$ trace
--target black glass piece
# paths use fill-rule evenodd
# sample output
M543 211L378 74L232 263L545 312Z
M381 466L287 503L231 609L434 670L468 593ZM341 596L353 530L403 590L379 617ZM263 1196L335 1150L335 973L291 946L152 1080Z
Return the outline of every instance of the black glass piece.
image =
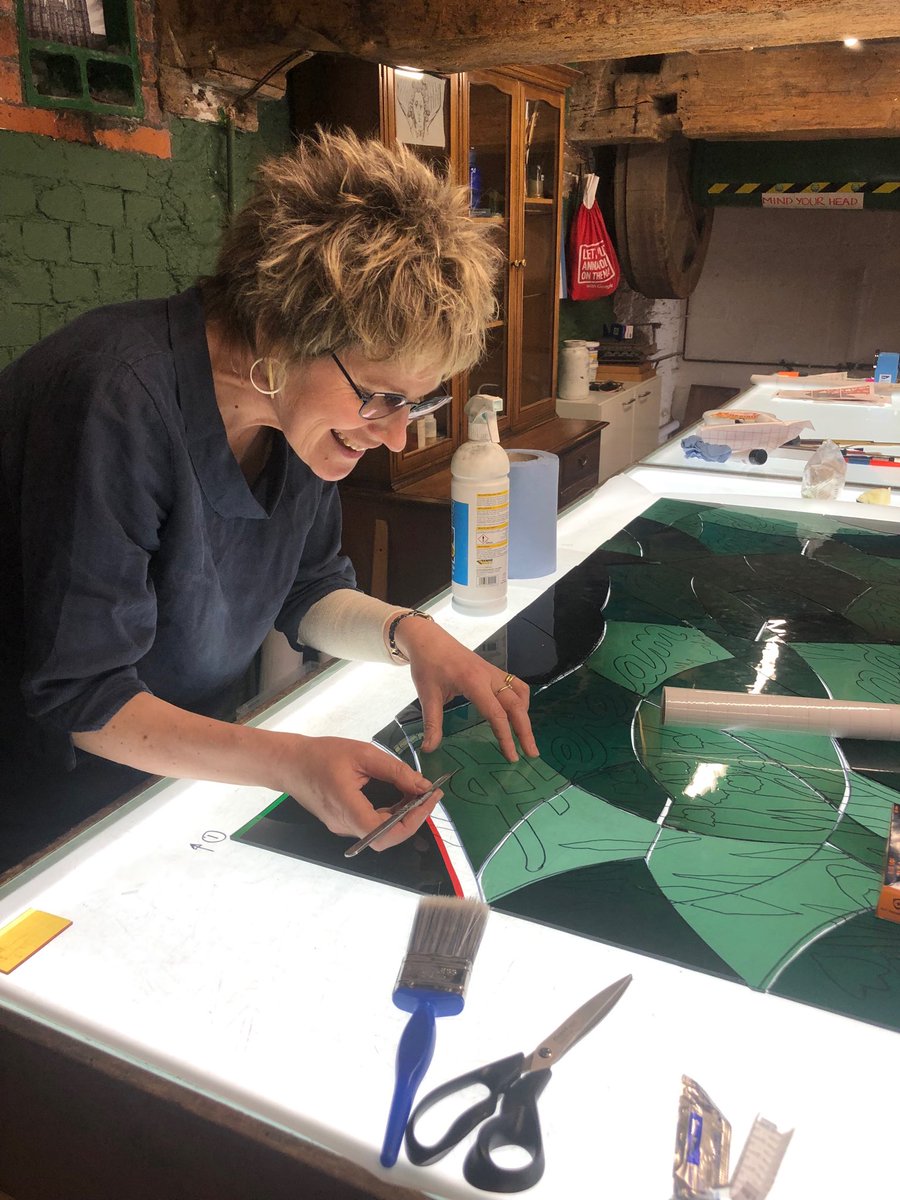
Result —
M897 925L864 912L831 929L817 939L787 966L768 990L775 994L900 1031L900 939Z
M647 769L633 760L609 766L594 772L589 771L579 777L577 781L579 787L627 812L653 822L658 822L671 797Z
M339 837L329 832L324 825L291 797L286 795L257 818L232 835L235 840L348 873L428 895L454 895L454 887L443 858L428 825L424 825L410 838L386 852L367 850L352 859L344 858L344 852L352 840ZM363 790L375 807L386 807L394 804L400 799L396 787L373 779Z
M641 952L688 967L737 981L738 974L723 961L681 917L661 891L643 861L630 860L581 868L537 882L492 903L499 910L626 948L640 947Z
M900 743L868 739L857 739L841 738L839 745L850 769L882 785L898 792L897 802L900 803Z

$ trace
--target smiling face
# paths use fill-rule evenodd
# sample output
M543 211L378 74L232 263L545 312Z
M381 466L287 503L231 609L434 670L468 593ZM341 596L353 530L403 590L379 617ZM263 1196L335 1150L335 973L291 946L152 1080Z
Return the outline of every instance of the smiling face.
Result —
M385 444L391 451L400 451L406 446L408 410L402 409L387 417L371 421L359 416L360 400L331 357L313 360L292 373L286 388L271 400L275 426L281 430L292 449L318 477L328 481L342 480L351 472L366 451ZM440 383L440 375L433 369L412 370L390 362L374 363L353 350L341 353L341 361L358 387L369 392L385 391L399 393L417 402Z

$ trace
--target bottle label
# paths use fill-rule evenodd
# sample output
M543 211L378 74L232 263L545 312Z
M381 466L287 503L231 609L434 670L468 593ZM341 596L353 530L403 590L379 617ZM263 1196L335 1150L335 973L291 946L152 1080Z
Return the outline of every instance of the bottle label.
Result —
M452 582L461 585L468 585L468 541L469 505L453 499L451 507L451 576Z
M505 585L507 580L509 518L509 489L496 487L477 492L474 501L474 513L472 504L454 500L452 504L452 581L459 585L483 588Z

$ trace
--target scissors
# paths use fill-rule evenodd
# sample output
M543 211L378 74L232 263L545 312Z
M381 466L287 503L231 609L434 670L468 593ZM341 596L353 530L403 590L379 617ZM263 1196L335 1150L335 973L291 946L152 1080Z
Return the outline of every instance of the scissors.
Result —
M406 1148L409 1159L418 1166L436 1163L484 1120L475 1142L464 1160L463 1175L470 1184L483 1190L505 1192L522 1191L534 1185L543 1175L545 1164L537 1105L537 1101L550 1078L550 1067L612 1010L633 979L629 974L598 993L579 1008L526 1058L521 1052L465 1073L432 1090L414 1109L406 1129ZM488 1088L488 1095L463 1111L453 1122L442 1138L429 1147L416 1138L416 1126L421 1117L437 1103L476 1084ZM504 1146L520 1147L532 1160L521 1168L508 1168L497 1165L491 1152ZM502 1098L499 1115L492 1116Z

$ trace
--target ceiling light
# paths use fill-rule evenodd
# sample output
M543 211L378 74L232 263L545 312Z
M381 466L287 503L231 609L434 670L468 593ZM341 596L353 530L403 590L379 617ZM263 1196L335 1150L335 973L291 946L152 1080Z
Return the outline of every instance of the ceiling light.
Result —
M395 74L414 79L424 79L424 71L413 67L399 66L395 68Z
M855 37L847 37L842 40L845 47L855 49L860 47L861 43L859 39Z

